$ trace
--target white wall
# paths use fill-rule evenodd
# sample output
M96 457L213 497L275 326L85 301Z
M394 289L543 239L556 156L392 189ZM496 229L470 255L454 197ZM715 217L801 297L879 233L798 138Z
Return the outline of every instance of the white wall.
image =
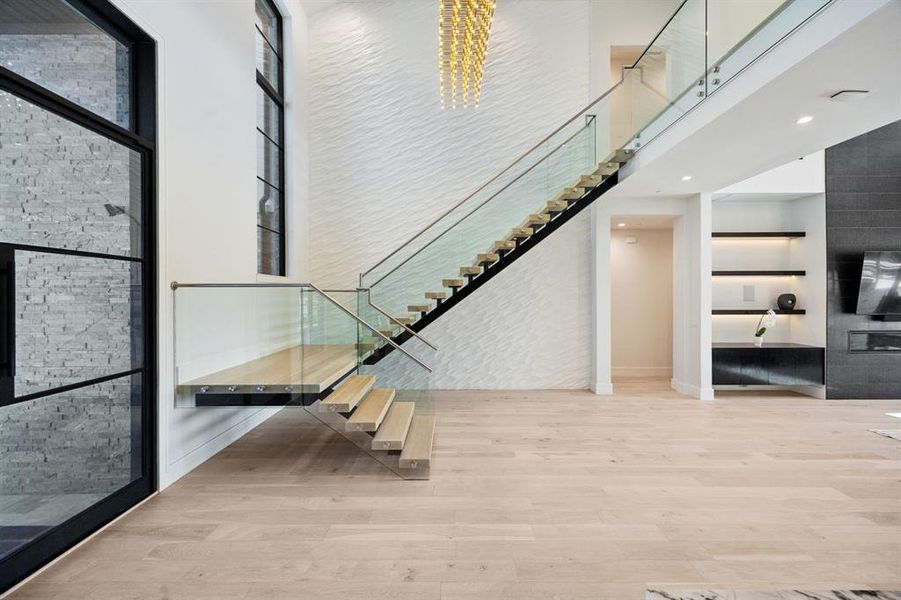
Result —
M116 5L158 41L159 285L159 481L165 487L270 416L274 410L242 409L195 410L174 408L173 358L173 296L169 282L256 282L256 108L254 3L212 0L171 2L163 0L116 0ZM286 72L291 73L286 91L289 128L293 122L294 136L288 139L290 276L305 279L306 227L303 208L307 200L304 107L305 18L296 0L287 0L282 6L286 14ZM223 317L219 327L227 329L230 321Z
M825 193L825 151L823 150L764 172L716 191L717 195L732 194L808 194Z
M359 273L377 262L443 211L458 202L584 106L589 90L589 29L587 0L546 0L498 3L489 47L480 107L441 110L438 92L437 51L437 4L415 0L393 0L385 2L337 2L310 15L312 280L321 286L355 287ZM576 219L422 333L441 349L433 386L449 388L587 387L591 369L587 214ZM508 227L516 227L525 215L512 215ZM543 369L535 369L532 358L541 357Z
M618 228L611 232L612 373L614 377L657 376L671 377L673 349L673 229L640 229L634 230Z
M610 87L611 83L619 80L619 73L611 73L611 46L634 46L643 48L649 44L681 3L681 0L642 0L638 3L634 0L588 0L590 7L591 37L589 53L591 70L591 98L596 98L602 94Z

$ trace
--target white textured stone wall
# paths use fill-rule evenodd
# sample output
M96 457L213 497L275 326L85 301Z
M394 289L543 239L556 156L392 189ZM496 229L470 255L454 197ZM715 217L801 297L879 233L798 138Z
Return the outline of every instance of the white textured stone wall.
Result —
M382 2L341 2L310 16L310 104L312 281L327 287L356 285L357 276L585 106L588 98L589 9L586 0L541 0L499 3L490 42L481 105L477 108L440 109L437 67L437 5L419 0L394 0ZM590 368L590 308L587 212L569 224L423 332L441 348L432 385L445 388L587 388ZM512 215L509 227L518 226L521 215Z

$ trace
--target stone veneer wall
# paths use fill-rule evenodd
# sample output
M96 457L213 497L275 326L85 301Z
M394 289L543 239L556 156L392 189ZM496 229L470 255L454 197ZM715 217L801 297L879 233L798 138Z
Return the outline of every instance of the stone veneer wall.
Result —
M135 225L140 221L139 160L133 152L11 95L0 92L0 241L134 256L140 245ZM16 252L17 352L16 396L131 369L138 359L141 325L132 298L140 293L140 266L130 262L26 252ZM0 408L0 494L110 493L132 480L133 450L133 415L140 406L140 380L123 378L93 386ZM129 124L127 53L112 40L100 34L68 34L64 35L0 35L0 58L17 72L117 123ZM111 216L105 205L122 210Z

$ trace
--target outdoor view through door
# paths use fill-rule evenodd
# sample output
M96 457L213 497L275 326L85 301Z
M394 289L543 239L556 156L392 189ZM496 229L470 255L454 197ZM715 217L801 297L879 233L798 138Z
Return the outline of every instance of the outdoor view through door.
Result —
M154 490L155 307L154 228L155 51L153 42L105 0L5 0L0 3L0 593L143 498Z

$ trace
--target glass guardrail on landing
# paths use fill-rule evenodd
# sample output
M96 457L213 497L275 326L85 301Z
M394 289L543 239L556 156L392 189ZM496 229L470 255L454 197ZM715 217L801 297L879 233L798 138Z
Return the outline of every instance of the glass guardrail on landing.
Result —
M428 446L405 450L407 436L416 434L417 439L433 434L435 413L430 394L434 351L415 337L401 346L358 312L358 291L327 292L308 284L174 284L174 347L175 401L176 408L293 407L305 409L305 414L335 431L400 476L413 479L428 477L431 437ZM371 361L373 351L382 345L393 350L384 360ZM431 426L431 433L419 431Z

